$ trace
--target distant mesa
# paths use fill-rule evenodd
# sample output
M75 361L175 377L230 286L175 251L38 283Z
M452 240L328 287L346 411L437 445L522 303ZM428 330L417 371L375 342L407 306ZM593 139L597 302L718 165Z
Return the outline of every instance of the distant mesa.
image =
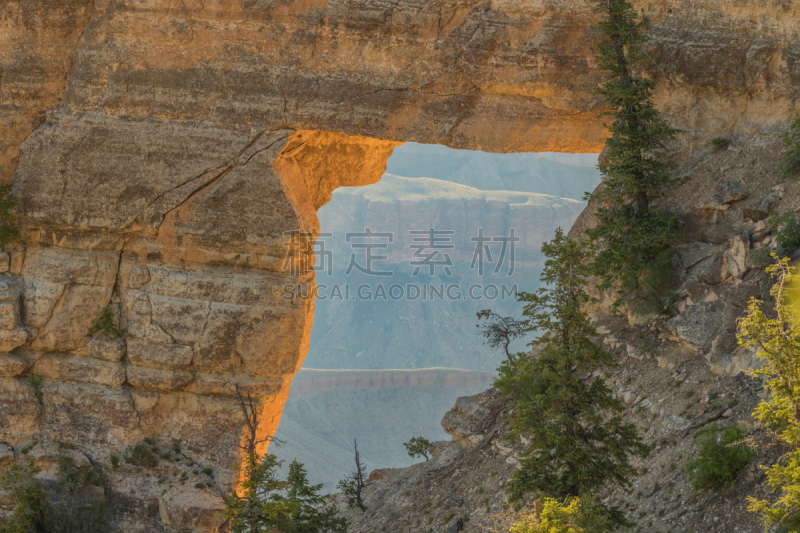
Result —
M409 388L420 387L459 388L490 387L496 379L496 373L485 371L474 371L450 368L431 368L404 370L400 369L371 370L339 369L334 370L303 368L295 375L291 388L291 392L305 396L333 390L363 389L397 387Z

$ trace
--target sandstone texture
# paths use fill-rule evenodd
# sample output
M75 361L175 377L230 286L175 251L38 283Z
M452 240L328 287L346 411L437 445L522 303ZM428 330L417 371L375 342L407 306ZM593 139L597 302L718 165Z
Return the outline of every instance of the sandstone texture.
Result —
M0 437L16 454L32 443L74 442L91 462L107 466L110 455L150 437L163 444L179 438L191 460L217 471L212 488L194 497L162 493L153 474L130 466L109 473L111 488L127 499L125 528L151 531L216 529L219 497L232 483L242 422L233 392L238 384L261 399L263 436L275 431L292 376L304 360L313 316L313 301L283 299L278 288L288 283L313 287L313 275L286 270L287 233L319 228L316 213L337 186L376 183L394 146L409 140L497 152L542 151L599 152L606 134L595 89L603 78L595 63L594 14L586 1L447 0L428 2L365 0L182 0L7 0L0 7L0 180L13 183L22 238L0 260ZM677 126L687 130L681 155L684 161L712 137L725 134L756 139L786 122L800 81L800 6L789 2L670 0L637 3L651 19L653 60L648 72L658 81L657 103ZM743 243L726 243L732 236L708 223L731 215L722 208L694 212L698 240L723 246L706 270L706 280L741 279ZM111 309L128 335L103 346L85 335L105 307ZM310 264L311 237L305 237L295 263ZM704 349L711 335L699 334L686 339Z

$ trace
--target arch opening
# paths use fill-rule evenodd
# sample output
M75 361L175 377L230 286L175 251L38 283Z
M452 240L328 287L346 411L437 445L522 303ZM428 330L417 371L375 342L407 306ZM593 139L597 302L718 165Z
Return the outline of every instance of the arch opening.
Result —
M349 472L354 436L370 467L403 467L412 462L401 443L420 434L433 441L448 439L439 422L458 396L477 394L490 386L503 355L483 345L475 326L475 312L489 308L505 316L520 313L514 294L536 290L544 258L540 245L551 238L559 225L567 231L584 208L583 194L600 183L596 154L532 153L501 154L453 149L444 146L407 143L394 148L379 181L351 179L329 194L317 213L319 225L315 243L315 309L304 366L296 373L276 436L285 444L269 449L288 463L295 458L304 463L315 482L324 482L326 491L335 491L335 482ZM524 349L524 341L513 349Z

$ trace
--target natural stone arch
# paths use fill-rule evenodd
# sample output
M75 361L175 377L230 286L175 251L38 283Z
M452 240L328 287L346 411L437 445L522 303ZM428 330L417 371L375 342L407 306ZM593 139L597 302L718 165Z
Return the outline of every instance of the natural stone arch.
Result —
M3 70L0 179L13 178L23 239L10 254L9 271L0 277L9 309L0 330L0 439L19 447L33 441L73 440L100 462L145 437L184 438L186 451L217 470L222 484L231 482L241 421L232 395L234 383L261 394L265 434L276 427L291 378L304 358L314 303L283 300L279 288L286 283L313 285L313 277L282 272L286 231L317 227L316 212L336 186L377 182L394 145L410 141L497 152L540 151L599 152L606 134L594 90L603 79L594 62L594 16L587 2L535 2L460 0L383 2L379 0L247 1L11 0L0 6L0 21L14 31L0 32L0 66ZM687 150L723 132L749 134L773 127L790 110L799 81L797 5L778 17L771 6L742 6L741 1L659 2L637 2L651 17L658 105L684 130ZM173 503L142 474L125 471L113 475L114 487L148 510L155 499L160 517L136 514L134 519L202 530L213 526L215 501L191 490ZM106 304L118 309L131 334L124 359L88 347L84 333ZM46 377L41 405L23 376L31 371ZM29 67L45 74L30 77Z

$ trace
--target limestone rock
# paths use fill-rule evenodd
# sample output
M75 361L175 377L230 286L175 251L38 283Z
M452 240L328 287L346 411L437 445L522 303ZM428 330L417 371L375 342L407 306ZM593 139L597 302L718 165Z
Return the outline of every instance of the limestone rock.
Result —
M25 283L23 294L23 315L26 325L39 330L31 345L35 349L45 351L66 351L76 349L84 343L86 332L109 303L119 263L119 255L114 252L95 252L49 248L32 248L27 251L22 273Z
M730 203L742 200L749 197L750 193L746 185L741 179L735 178L724 178L719 183L717 189L717 197L722 204Z
M14 461L16 457L15 456L13 448L9 445L4 443L0 443L0 464L7 464Z
M12 351L12 350L25 344L29 338L29 334L27 330L21 327L17 327L12 330L0 330L0 353L6 353Z
M185 369L189 367L193 357L193 352L192 347L178 344L163 344L155 342L147 342L133 338L128 343L128 351L130 361L138 365L149 366L168 369Z
M125 340L121 338L106 338L102 336L96 336L88 343L87 348L91 356L100 359L113 362L120 362L126 354L127 349Z
M20 357L12 355L0 355L0 377L13 377L23 373L27 366L26 361Z
M712 349L706 356L710 371L716 375L725 375L730 376L735 375L739 372L757 369L763 366L764 362L757 357L755 350L739 346L727 351L719 349Z
M724 264L724 256L722 252L717 252L715 255L701 262L692 273L702 282L711 285L718 285L728 279L730 275Z
M723 267L729 274L735 278L740 278L748 271L747 257L750 246L750 240L748 235L737 235L732 241L730 249L726 250L723 257Z
M702 242L691 242L693 243L680 244L675 246L676 251L680 258L684 269L688 271L704 260L713 256L719 250L719 246L714 244Z
M193 455L215 466L222 484L231 482L243 422L234 399L225 393L232 383L263 383L264 437L275 430L291 379L307 351L314 303L282 300L272 289L291 283L313 287L313 276L284 273L284 232L317 228L316 211L335 188L377 182L394 147L405 141L501 152L546 150L597 153L608 134L597 112L604 105L594 92L603 77L594 62L596 17L588 3L452 2L401 2L389 9L377 0L314 2L187 2L181 9L166 9L158 2L120 2L8 0L0 4L0 72L0 180L13 183L22 238L0 265L14 280L0 302L0 353L24 346L36 374L46 376L39 399L25 378L0 377L0 440L17 445L42 434L54 441L69 439L102 456L146 438L182 438ZM784 13L769 3L677 2L651 8L649 77L671 81L656 92L656 106L687 132L681 157L735 126L738 135L761 133L781 124L798 85L795 12ZM171 500L131 471L115 474L114 490L137 519L152 520L152 531L214 528L209 512L217 504L194 492L187 501ZM187 367L209 377L191 393L121 387L127 376L116 351L87 346L86 331L115 297L119 299L122 325L141 348L131 378L146 388L181 388ZM687 343L700 346L727 330L735 314L701 301L672 323ZM718 285L740 270L736 253L724 269L722 252L683 262L701 282ZM470 406L452 413L449 428L467 443L481 438ZM714 209L690 212L687 226L720 228L729 212ZM720 189L720 206L747 196L739 182ZM720 326L708 333L698 321L705 310ZM14 308L14 283L20 289L19 308ZM76 357L86 350L106 357ZM247 54L230 43L247 43Z
M89 358L72 357L55 354L47 354L39 359L32 368L32 373L44 376L46 378L62 381L70 381L101 385L109 387L120 387L125 381L125 369L121 363L112 363Z
M20 320L19 305L20 291L17 285L10 276L4 275L0 277L0 330L13 330L18 324Z
M745 221L755 222L762 221L768 217L776 203L776 199L772 194L767 194L750 200L743 211L743 217Z
M162 370L144 367L132 366L127 366L127 381L133 386L137 388L149 390L174 391L182 390L194 380L194 376L191 372L168 370Z
M669 320L668 327L683 341L702 348L708 345L722 325L724 318L725 304L720 301L697 303L687 307L685 312Z
M451 435L453 439L469 446L473 446L483 438L477 433L481 429L480 425L487 413L483 405L487 399L487 393L482 393L478 395L458 398L454 408L447 412L442 421L442 426L445 432ZM473 437L477 437L477 439L470 439Z

